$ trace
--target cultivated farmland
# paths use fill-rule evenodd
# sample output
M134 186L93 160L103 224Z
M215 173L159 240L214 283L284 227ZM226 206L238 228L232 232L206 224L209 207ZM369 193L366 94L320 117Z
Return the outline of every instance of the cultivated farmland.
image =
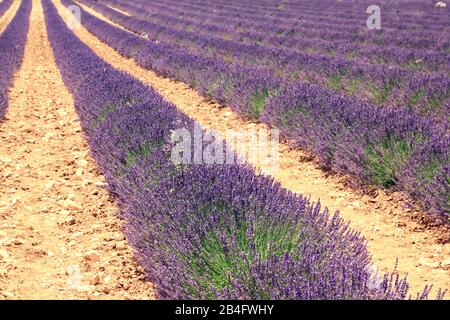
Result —
M248 299L252 300L317 299L443 299L450 286L450 11L447 3L422 0L380 1L310 1L134 0L0 0L0 299Z

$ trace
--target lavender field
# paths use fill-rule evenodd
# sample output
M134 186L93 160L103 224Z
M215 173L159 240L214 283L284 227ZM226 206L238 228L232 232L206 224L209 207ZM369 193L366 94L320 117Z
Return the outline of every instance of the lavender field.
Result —
M366 25L367 15L356 16L355 12L366 12L362 3L335 5L323 0L312 7L303 3L255 6L234 4L204 3L156 3L117 1L104 1L100 4L90 0L81 0L88 5L133 33L127 33L86 14L83 23L87 29L126 56L134 58L138 63L161 74L187 83L208 97L232 108L242 115L279 128L284 136L313 152L319 157L324 167L342 173L349 173L362 183L403 190L422 202L430 211L449 219L449 134L450 99L449 10L437 10L426 1L408 2L408 10L399 17L396 13L402 5L385 7L382 30L370 30ZM112 9L105 4L126 10L134 16L129 16ZM300 16L292 15L293 10L306 6ZM74 4L69 0L63 0L64 5ZM421 11L420 19L413 19Z
M1 183L0 221L4 221L7 248L4 255L5 277L0 277L0 292L7 298L104 298L194 300L202 299L261 300L366 300L443 299L450 285L450 7L444 2L421 0L380 1L290 0L227 1L221 0L41 0L0 0L0 134L6 147L0 148L0 172L7 182ZM279 134L278 149L269 158L276 171L265 171L221 134L230 128L250 132L255 128ZM58 264L32 262L20 248L27 245L27 214L42 216L45 206L46 221L57 221L54 227L33 225L42 236L62 238L71 249L59 251L63 245L43 247ZM69 265L76 284L36 296L38 286L9 264L30 268L54 286L63 287L64 278L51 276L61 273L61 265ZM47 193L29 202L36 175ZM22 126L33 121L46 130L40 132ZM186 144L178 138L209 137ZM249 138L250 142L267 151L269 145ZM215 134L222 135L223 143L210 143ZM70 234L85 235L77 242ZM85 177L87 171L101 182ZM68 113L71 120L58 119ZM112 207L104 209L105 198ZM226 163L218 156L227 154ZM42 90L32 84L41 83Z

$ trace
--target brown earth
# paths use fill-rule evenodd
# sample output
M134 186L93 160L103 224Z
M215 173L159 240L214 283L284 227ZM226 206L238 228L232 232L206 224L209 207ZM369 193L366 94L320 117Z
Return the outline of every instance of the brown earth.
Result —
M122 223L117 216L117 208L105 189L105 183L89 153L87 144L83 137L71 96L63 83L47 38L43 12L40 1L33 0L30 30L27 41L23 65L15 76L14 84L9 94L10 100L7 116L0 125L0 299L150 299L154 297L152 286L144 280L143 271L134 261L132 253L121 230Z
M383 271L391 271L398 258L398 271L403 275L407 274L413 292L419 291L427 284L433 284L438 287L450 290L450 232L447 226L438 226L422 221L426 214L417 209L412 209L407 205L405 196L397 192L390 193L380 190L369 194L349 187L347 178L322 171L306 151L291 148L283 142L280 146L278 169L270 172L283 186L295 192L310 196L313 201L320 200L323 205L334 211L339 209L343 218L351 222L351 226L362 233L368 242L368 248L373 256L373 261ZM181 111L200 122L203 127L217 130L224 136L228 130L261 130L266 136L270 135L268 128L263 124L250 122L240 117L228 107L224 107L207 100L186 85L157 75L153 72L142 68L131 60L123 57L114 50L99 40L82 27L75 31L76 35L106 61L115 67L129 73L155 89L167 100L174 103ZM55 1L59 11L67 20L68 14L59 1ZM111 22L100 14L82 5L89 12L106 21ZM249 159L250 163L258 167L258 159ZM264 142L257 146L264 151L268 146ZM262 170L266 169L263 165Z

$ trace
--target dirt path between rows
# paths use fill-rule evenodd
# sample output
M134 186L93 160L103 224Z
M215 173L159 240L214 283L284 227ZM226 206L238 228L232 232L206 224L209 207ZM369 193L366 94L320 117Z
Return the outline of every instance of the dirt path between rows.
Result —
M134 262L131 251L121 231L121 223L116 216L117 208L106 192L104 179L99 173L94 162L90 156L75 112L72 98L62 81L47 38L43 12L40 1L33 0L30 30L27 41L23 65L16 75L13 87L10 92L10 103L6 118L0 125L0 299L148 299L154 297L151 285L144 281L142 270Z
M13 3L11 5L0 18L0 34L3 33L3 32L6 28L15 15L17 11L21 1L15 0L17 1L13 1Z
M332 211L339 209L344 219L351 221L351 226L361 232L368 241L368 247L375 263L384 271L392 270L398 257L398 270L403 274L409 274L408 278L414 292L422 289L425 284L433 283L435 287L450 288L450 254L449 231L447 227L428 227L418 221L421 213L415 210L408 209L402 195L398 193L388 194L379 190L376 196L367 195L345 186L345 177L330 175L320 170L314 161L307 160L307 154L299 149L294 150L282 143L279 155L279 169L272 174L283 186L295 192L310 196L313 201L319 200ZM151 71L141 68L131 60L123 57L91 34L84 27L76 30L77 36L106 61L115 67L134 75L138 79L154 88L167 100L174 103L179 109L198 121L206 128L218 130L223 136L227 130L258 129L269 135L268 129L265 125L245 121L230 109L208 101L184 84L161 77ZM68 13L59 1L55 1L60 12L67 19ZM81 6L105 21L112 22L85 6ZM266 149L267 145L263 144L259 148Z

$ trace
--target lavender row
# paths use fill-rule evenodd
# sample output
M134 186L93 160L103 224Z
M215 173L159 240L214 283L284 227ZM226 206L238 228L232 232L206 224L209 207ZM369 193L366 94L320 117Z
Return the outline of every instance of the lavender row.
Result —
M390 46L381 46L369 44L342 42L338 39L330 40L323 40L319 38L309 38L302 35L292 35L307 26L303 21L300 28L294 25L285 26L268 22L260 23L238 19L233 20L227 19L216 19L212 22L205 23L206 17L200 12L189 13L190 18L186 18L184 10L159 9L157 5L152 9L153 3L141 4L136 2L133 4L127 3L127 9L137 17L180 30L188 30L197 34L207 34L243 43L291 48L302 51L310 51L319 52L326 55L339 55L349 59L363 61L367 63L381 63L386 64L393 63L407 68L428 70L445 74L450 74L450 55L443 52L427 49L413 49ZM103 2L119 6L125 2L108 0Z
M155 92L127 74L116 70L99 58L68 29L49 0L44 0L47 30L64 81L73 94L77 111L93 154L107 178L110 190L118 199L122 215L127 221L125 232L149 278L155 285L160 298L182 299L403 299L407 295L408 283L395 274L385 275L383 279L374 278L368 270L370 259L363 239L342 222L336 214L331 220L327 211L309 203L306 198L291 194L265 176L256 176L251 168L245 165L175 165L170 161L172 131L185 127L191 134L196 130L194 122ZM426 288L416 298L426 298L430 288ZM444 297L441 290L437 297Z
M439 121L433 118L422 117L402 109L396 110L385 109L354 99L346 98L321 87L301 84L293 85L249 67L230 65L211 58L194 55L165 44L148 41L101 20L82 10L82 23L90 32L125 56L134 59L137 63L162 75L185 82L198 90L202 95L229 106L243 116L261 119L269 125L279 127L286 136L316 153L324 166L345 173L350 173L360 181L387 187L395 187L409 193L424 203L427 210L448 218L448 190L446 180L448 157L448 121ZM423 150L427 147L433 149L424 156ZM74 3L70 0L62 0L66 6ZM429 194L431 189L440 191Z
M360 63L339 57L330 57L314 54L296 52L291 50L252 45L240 44L232 41L185 31L178 31L171 28L126 15L90 0L79 1L92 7L112 20L130 30L155 41L165 42L176 47L180 47L196 55L207 56L230 61L237 64L253 65L269 75L282 77L292 82L304 82L324 86L337 91L345 90L347 94L382 105L415 110L420 114L441 115L447 118L450 114L450 78L439 74L431 74L384 66Z
M300 32L310 37L319 37L331 40L337 39L355 42L365 42L380 45L393 45L412 48L423 48L435 47L441 50L449 49L449 40L445 30L435 31L413 31L398 29L393 26L393 30L385 30L381 33L372 31L367 29L365 21L346 21L339 23L327 25L329 21L319 21L314 29L305 29L301 27L296 31L298 25L298 17L294 17L297 24L293 29L294 34ZM281 25L285 23L284 19L279 18L273 19L264 15L244 15L239 11L238 20L243 20L256 21L265 24ZM220 12L214 14L221 20L230 16L236 15L236 9L229 13ZM350 25L358 25L362 28L356 33L353 27L347 27ZM202 7L191 9L195 12L203 12ZM121 7L126 8L133 5L122 2ZM181 10L180 14L190 13ZM175 8L170 8L170 10L178 10ZM362 12L364 16L365 7ZM141 5L145 7L146 3Z
M19 68L22 62L27 33L29 26L29 17L32 5L30 0L23 0L15 16L0 36L0 55L1 59L0 70L0 121L6 113L8 102L8 90L12 83L14 74Z
M0 19L4 13L9 9L13 1L14 0L5 0L0 3Z

